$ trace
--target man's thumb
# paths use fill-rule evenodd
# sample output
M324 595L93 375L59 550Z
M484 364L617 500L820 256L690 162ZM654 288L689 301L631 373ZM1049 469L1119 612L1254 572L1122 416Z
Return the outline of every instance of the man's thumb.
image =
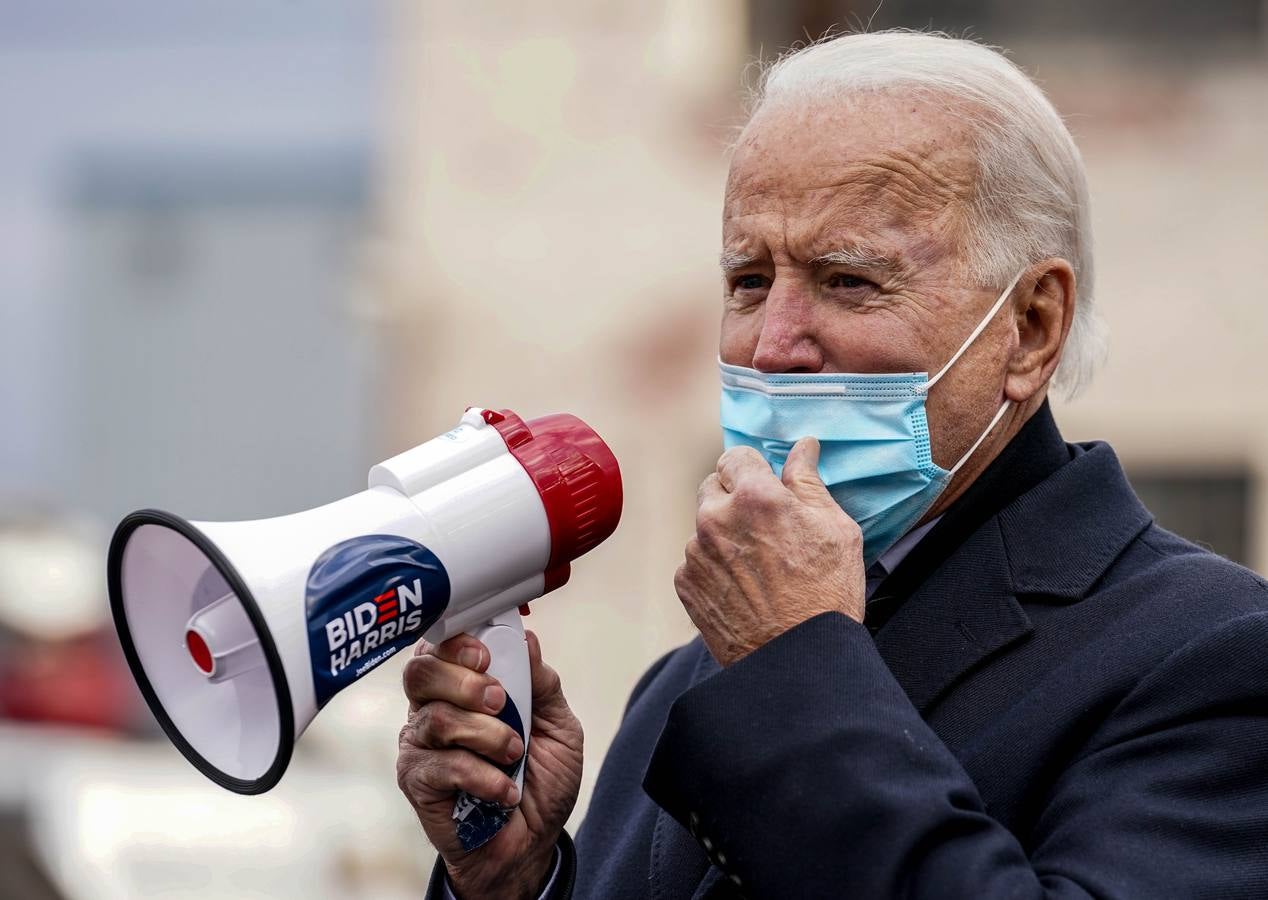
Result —
M801 500L818 505L833 502L830 494L819 476L817 468L820 454L820 444L815 437L804 437L796 442L790 451L783 468L782 479L785 486Z
M526 630L525 634L529 663L533 705L538 708L562 700L561 682L557 671L543 661L540 642L536 634L531 630Z

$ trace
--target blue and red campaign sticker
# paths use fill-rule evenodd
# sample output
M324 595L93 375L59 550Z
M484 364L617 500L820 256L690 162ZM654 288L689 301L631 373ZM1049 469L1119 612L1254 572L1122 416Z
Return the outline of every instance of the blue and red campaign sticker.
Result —
M448 574L434 553L417 542L395 535L365 535L346 540L325 550L311 568L306 587L306 613L317 706L321 708L333 695L377 666L401 649L414 643L444 612L451 596Z

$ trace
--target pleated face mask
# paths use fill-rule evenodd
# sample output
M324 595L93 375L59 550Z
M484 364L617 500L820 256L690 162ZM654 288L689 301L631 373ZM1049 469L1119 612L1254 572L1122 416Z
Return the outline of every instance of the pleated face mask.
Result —
M821 444L818 472L834 499L862 530L865 566L869 566L919 521L1002 417L1010 402L1005 400L984 432L953 467L945 470L933 462L926 411L926 395L989 324L1022 276L1020 272L949 361L931 378L928 373L882 374L813 373L772 374L719 362L722 383L721 420L725 447L750 446L760 452L779 476L791 447L802 437L815 436Z

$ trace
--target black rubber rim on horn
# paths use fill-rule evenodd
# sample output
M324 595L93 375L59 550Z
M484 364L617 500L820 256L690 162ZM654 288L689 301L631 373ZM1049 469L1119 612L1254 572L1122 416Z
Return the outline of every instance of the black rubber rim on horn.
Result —
M118 636L131 671L151 711L169 739L196 768L217 784L238 794L259 794L267 791L277 784L289 764L294 745L294 719L290 691L280 656L257 603L243 580L227 559L205 535L181 517L157 509L145 509L130 514L124 518L116 529L109 548L107 571L110 603ZM133 531L145 524L159 525L175 531L193 543L215 567L239 599L250 620L265 656L274 687L278 709L279 737L277 753L268 770L257 779L243 779L228 775L199 754L182 735L164 709L144 669L133 641L122 597L121 570L124 549Z

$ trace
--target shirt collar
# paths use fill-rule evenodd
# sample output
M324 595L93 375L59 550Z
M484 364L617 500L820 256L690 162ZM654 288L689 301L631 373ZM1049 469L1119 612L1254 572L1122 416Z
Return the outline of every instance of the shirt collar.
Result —
M938 516L928 522L913 529L908 532L878 558L877 562L883 569L886 574L892 573L901 562L919 542L937 523L942 516Z
M868 570L866 592L868 600L885 576L891 573L937 523L942 516L938 516L928 522L909 531L877 559Z

